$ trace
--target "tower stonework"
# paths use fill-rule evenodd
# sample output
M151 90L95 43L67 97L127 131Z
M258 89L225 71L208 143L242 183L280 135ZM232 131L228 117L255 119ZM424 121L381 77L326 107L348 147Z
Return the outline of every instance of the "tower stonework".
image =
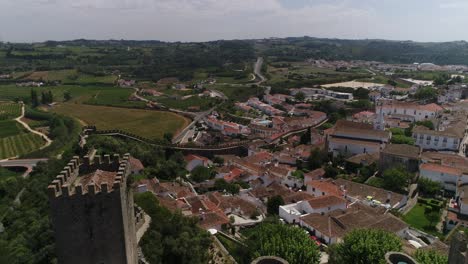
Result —
M129 162L129 154L125 154L123 158L118 155L109 155L90 157L86 156L80 161L80 157L74 157L48 187L49 198L51 209L51 221L54 229L56 251L58 263L75 264L137 264L137 247L135 227L134 206L132 188L126 184L130 173Z

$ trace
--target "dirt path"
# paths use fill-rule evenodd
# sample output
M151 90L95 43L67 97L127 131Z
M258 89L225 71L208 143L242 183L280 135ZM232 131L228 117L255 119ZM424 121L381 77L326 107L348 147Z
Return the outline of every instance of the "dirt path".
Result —
M43 149L51 145L52 141L48 136L38 131L32 129L28 124L21 120L23 117L24 119L25 112L25 108L23 103L22 107L22 111L21 116L18 117L14 119L14 120L18 122L26 128L29 132L39 135L43 139L46 141L46 144L39 149Z

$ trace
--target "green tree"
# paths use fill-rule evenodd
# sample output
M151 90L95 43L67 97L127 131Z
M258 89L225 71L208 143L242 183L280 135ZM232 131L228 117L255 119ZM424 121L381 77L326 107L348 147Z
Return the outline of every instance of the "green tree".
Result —
M433 196L437 194L442 188L442 187L441 183L434 181L433 181L430 179L422 177L420 177L418 181L418 183L419 191L423 194L429 196Z
M70 101L72 98L70 91L65 91L63 95L64 101Z
M440 208L439 208L432 206L428 205L425 207L424 214L424 215L429 222L430 223L428 227L433 228L434 224L435 224L439 221L440 221L441 216L440 215Z
M326 162L328 161L328 156L326 152L317 148L312 149L312 150L308 159L308 168L311 170L319 168Z
M39 105L39 101L37 93L38 92L32 89L31 90L31 103L33 107L37 107Z
M392 86L397 86L397 82L391 79L390 78L387 82L387 84L391 85Z
M426 87L418 89L414 95L415 98L419 100L433 100L437 98L437 90L432 87Z
M299 92L294 96L295 98L295 100L301 102L305 100L305 94L303 92Z
M302 229L278 223L263 223L251 229L246 236L247 238L246 243L248 247L252 252L252 257L255 258L262 256L277 256L286 260L290 263L299 264L318 264L320 260L320 254L315 244Z
M344 238L342 243L336 244L329 248L330 255L329 264L356 264L385 263L384 260L385 254L390 251L400 251L402 247L402 244L399 238L395 235L386 231L374 229L355 229L348 233Z
M147 260L151 263L175 263L188 264L194 263L201 264L208 263L210 257L208 250L211 244L211 240L208 233L197 226L198 218L192 217L193 218L186 217L179 213L172 213L167 209L159 205L158 201L152 193L148 192L135 195L135 203L141 207L152 219L150 226L140 242L141 247Z
M409 182L412 177L412 175L406 171L403 167L395 167L397 168L393 168L385 170L382 176L383 182L383 186L385 189L394 191L398 192L402 192L408 186Z
M269 199L268 198L267 206L267 210L268 214L273 215L278 215L279 213L279 206L284 205L284 201L282 197L278 195L277 195L275 196L274 196Z
M437 251L433 250L426 250L418 249L415 254L414 257L420 264L448 264L448 257L444 255L438 253Z
M212 179L215 175L215 171L212 170L212 169L204 167L205 166L198 166L192 170L190 179L191 179L196 182L201 182Z
M392 135L391 142L391 143L396 144L401 144L414 145L415 143L415 141L413 137L409 137L404 135Z

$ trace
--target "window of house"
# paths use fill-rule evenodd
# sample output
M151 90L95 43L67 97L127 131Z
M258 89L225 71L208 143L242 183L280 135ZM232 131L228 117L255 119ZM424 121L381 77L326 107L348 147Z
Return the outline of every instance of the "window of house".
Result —
M325 192L322 192L323 197L325 194Z

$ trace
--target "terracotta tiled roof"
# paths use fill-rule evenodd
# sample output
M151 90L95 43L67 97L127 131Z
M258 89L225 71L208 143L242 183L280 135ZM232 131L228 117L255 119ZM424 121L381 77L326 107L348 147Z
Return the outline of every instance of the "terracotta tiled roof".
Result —
M294 203L305 200L308 200L314 198L314 196L313 195L303 191L297 191L299 192L294 192L288 195L285 195L283 198L285 204L289 204Z
M316 191L325 192L326 195L334 195L339 197L343 196L343 192L339 189L341 188L332 182L333 181L327 180L314 180L307 183L306 184L311 187L316 189Z
M212 228L221 225L230 223L230 221L225 214L219 211L214 211L212 212L206 212L199 215L200 220L199 223L200 226L205 229Z
M420 169L423 170L430 171L447 174L458 176L461 176L463 172L462 170L457 168L445 166L439 164L431 163L424 163L420 165Z
M130 165L132 169L132 170L136 170L140 171L144 169L144 167L141 161L140 160L133 157L130 157L129 160Z
M304 179L313 180L320 180L325 174L325 170L323 168L319 168L319 169L314 170L305 174L304 175Z
M382 151L383 153L388 154L395 155L412 158L415 159L419 159L420 154L421 150L418 146L414 146L405 144L387 144L385 148Z
M96 171L86 175L78 177L78 181L82 184L84 189L89 184L95 184L97 192L101 190L101 184L103 183L107 183L111 187L116 177L116 172L112 172L100 170L96 170Z
M321 196L312 198L308 200L307 201L312 208L323 208L341 204L345 204L348 202L344 199L333 195L324 195L326 196Z
M364 123L355 122L344 120L338 120L334 128L334 130L333 135L338 134L344 134L362 137L363 136L370 135L375 136L381 138L387 138L389 137L389 133L388 131L376 130L374 129L373 125Z
M380 145L380 143L371 141L361 140L355 139L339 138L333 137L329 139L329 141L338 144L347 144L362 145L375 147L379 147Z

